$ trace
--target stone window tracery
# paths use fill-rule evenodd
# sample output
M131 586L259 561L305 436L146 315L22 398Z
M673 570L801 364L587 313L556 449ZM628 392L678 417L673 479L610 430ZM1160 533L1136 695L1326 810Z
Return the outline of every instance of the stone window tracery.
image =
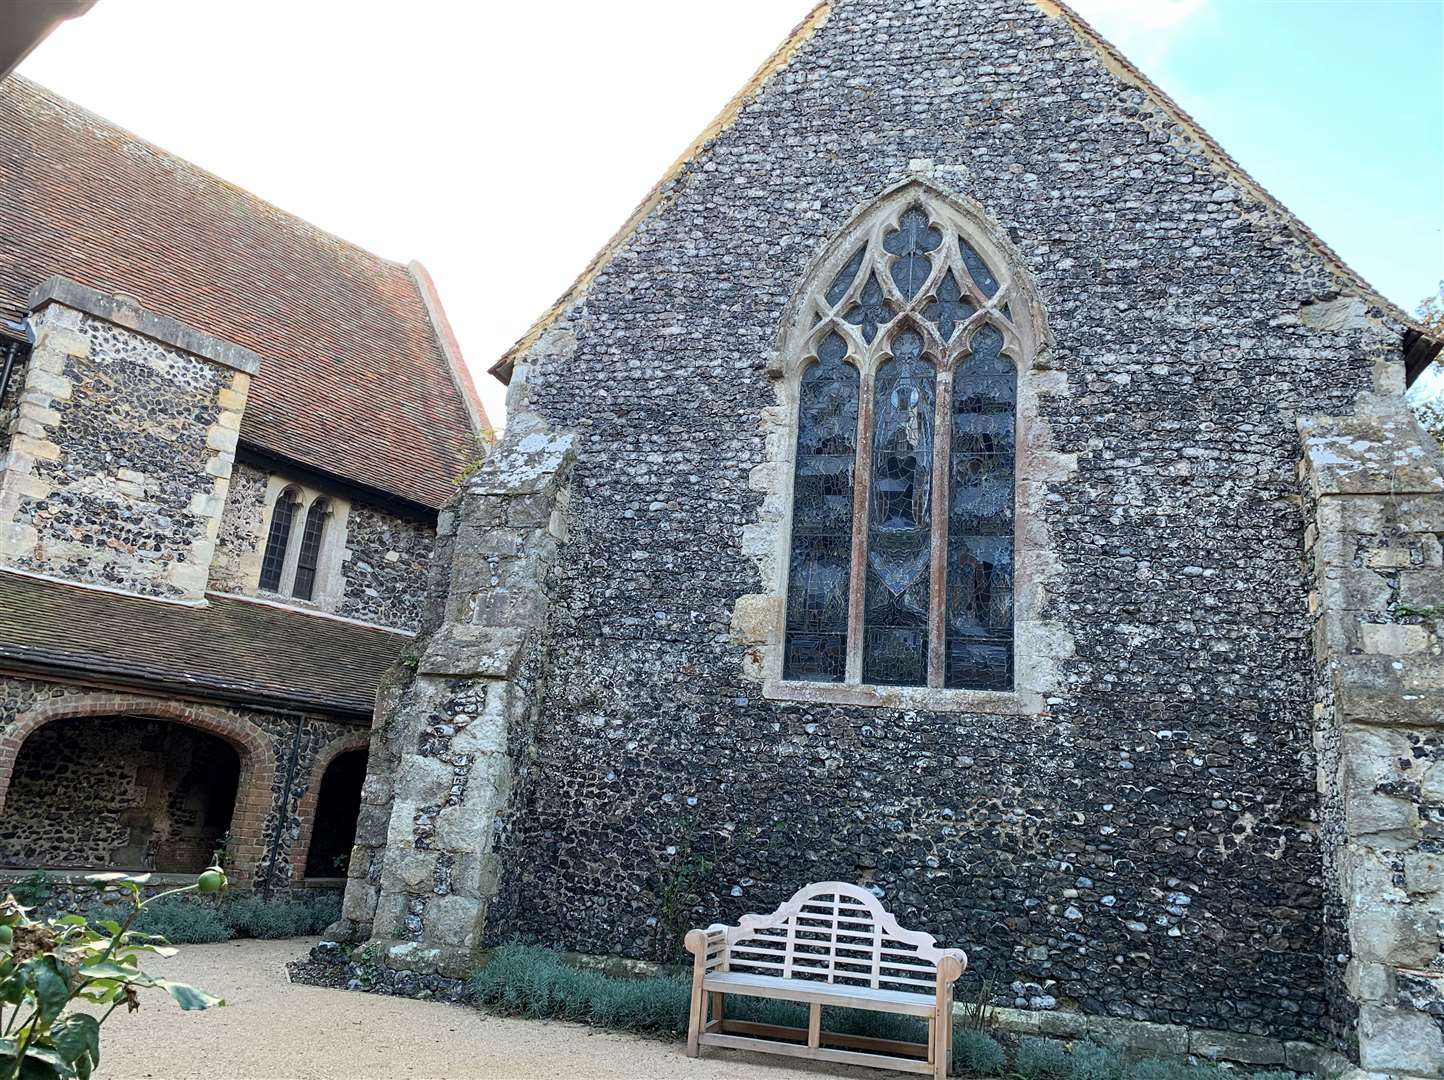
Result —
M1018 373L1029 331L1013 322L1008 267L979 253L990 248L948 207L922 190L880 204L824 261L795 321L803 331L785 361L797 410L781 670L783 681L993 691L1014 690L1014 571Z

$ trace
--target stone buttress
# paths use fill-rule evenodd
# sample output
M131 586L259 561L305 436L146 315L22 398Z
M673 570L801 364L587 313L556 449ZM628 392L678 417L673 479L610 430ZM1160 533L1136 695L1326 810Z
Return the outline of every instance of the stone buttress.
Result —
M545 628L551 570L564 537L569 478L574 457L571 437L555 435L533 417L513 420L505 439L441 516L424 623L414 651L380 688L371 759L341 922L331 928L331 936L384 943L388 968L422 976L463 977L471 972L489 907L499 888L500 870L493 848L496 830L513 795L534 722L547 650Z

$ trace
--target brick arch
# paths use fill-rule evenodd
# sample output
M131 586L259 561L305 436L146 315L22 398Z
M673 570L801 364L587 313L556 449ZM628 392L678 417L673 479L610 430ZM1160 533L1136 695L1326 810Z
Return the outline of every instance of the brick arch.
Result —
M221 738L237 751L240 763L236 803L232 815L228 873L235 885L251 885L263 851L262 832L270 811L276 771L276 757L267 733L245 717L224 709L178 701L113 694L88 694L47 702L21 714L0 731L0 812L3 812L18 755L26 739L38 729L58 719L109 716L133 716L182 724Z
M303 881L313 832L321 785L327 769L335 758L344 753L359 750L369 750L370 732L364 729L337 736L318 751L312 763L305 791L298 805L298 840L291 853L290 863L293 882Z

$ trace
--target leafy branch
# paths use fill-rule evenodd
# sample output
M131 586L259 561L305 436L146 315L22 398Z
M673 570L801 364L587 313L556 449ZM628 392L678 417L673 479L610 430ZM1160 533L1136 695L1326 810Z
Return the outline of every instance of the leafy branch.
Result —
M100 1062L100 1029L122 1003L130 1013L140 1008L140 989L162 989L185 1010L204 1010L225 1002L190 985L150 976L139 967L142 954L170 957L176 953L160 936L140 933L132 929L144 909L162 898L190 892L214 894L225 888L228 880L218 864L200 874L194 883L141 899L149 875L97 874L85 879L105 892L121 893L130 906L124 923L106 919L93 926L77 913L39 922L10 894L0 904L0 1080L87 1080ZM98 1018L90 1012L67 1011L77 999L106 1008Z

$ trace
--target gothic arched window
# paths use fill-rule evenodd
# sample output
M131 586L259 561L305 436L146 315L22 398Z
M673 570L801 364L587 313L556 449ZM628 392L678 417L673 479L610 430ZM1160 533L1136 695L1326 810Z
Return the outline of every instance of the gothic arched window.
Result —
M1005 691L1014 689L1013 604L1017 367L1028 329L1014 324L1009 276L1001 259L986 260L978 250L992 248L953 208L917 189L884 200L831 249L803 298L788 362L797 409L782 678L793 681Z
M311 600L315 584L323 534L330 511L329 502L324 498L317 498L309 505L299 548L292 595L298 599Z
M274 506L265 550L263 556L258 588L265 591L278 592L281 586L295 514L300 502L299 492L294 488L287 488L278 497Z

